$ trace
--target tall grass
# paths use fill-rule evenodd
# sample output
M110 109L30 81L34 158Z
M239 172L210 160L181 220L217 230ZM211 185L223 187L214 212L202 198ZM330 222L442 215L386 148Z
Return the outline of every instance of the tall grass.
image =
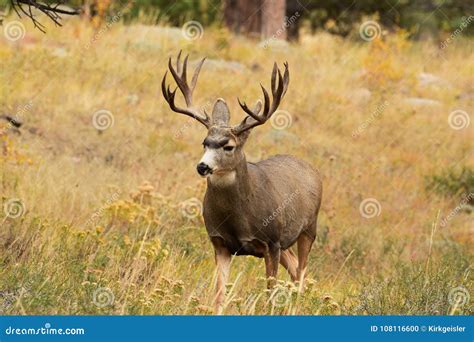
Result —
M458 205L458 196L439 196L426 190L424 180L448 168L473 167L472 125L459 131L450 127L447 116L457 108L472 114L472 73L474 64L468 42L460 37L442 52L431 42L409 42L401 31L371 42L348 40L322 33L303 37L300 43L277 49L259 47L257 42L209 28L197 42L184 39L178 29L116 23L97 34L86 23L69 19L61 29L49 28L46 36L26 24L26 37L14 43L0 38L0 104L3 112L22 116L21 134L3 130L0 182L4 208L14 199L22 211L18 218L8 217L8 210L0 211L0 311L11 314L212 314L215 273L213 252L195 199L202 199L206 183L196 176L195 165L201 154L200 144L205 134L200 125L170 111L160 95L160 83L168 58L181 49L191 53L191 61L207 55L210 59L203 68L194 99L206 107L218 97L227 99L235 123L243 117L236 96L252 101L260 95L259 82L269 83L272 61L289 61L291 76L290 87L281 107L291 115L291 127L277 131L269 124L254 130L246 146L249 161L259 160L277 153L295 154L318 167L324 178L324 197L316 242L310 255L309 276L303 295L281 267L278 284L273 291L266 290L263 260L250 257L235 257L232 262L226 314L473 314L472 301L454 305L448 294L461 287L472 295L473 228L472 215L461 211L440 228L437 223ZM92 125L93 114L101 109L112 112L114 125L101 132ZM379 206L375 215L361 212L360 205L365 199L375 199ZM435 74L442 80L422 86L418 79L420 72ZM437 105L416 106L405 100L412 97L437 100ZM238 61L241 68L226 68L212 60Z

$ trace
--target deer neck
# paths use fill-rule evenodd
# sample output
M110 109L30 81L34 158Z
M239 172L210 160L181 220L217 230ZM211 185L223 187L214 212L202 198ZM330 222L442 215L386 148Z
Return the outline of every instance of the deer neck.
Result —
M219 198L228 197L235 199L237 198L235 196L246 198L250 193L250 183L246 159L244 153L242 157L234 170L221 174L214 174L209 177L207 182L208 186L208 191Z

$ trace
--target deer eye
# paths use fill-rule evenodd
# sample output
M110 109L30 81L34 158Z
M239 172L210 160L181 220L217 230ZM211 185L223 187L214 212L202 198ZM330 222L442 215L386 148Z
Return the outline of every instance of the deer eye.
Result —
M225 146L223 147L224 151L232 151L234 148L234 146Z

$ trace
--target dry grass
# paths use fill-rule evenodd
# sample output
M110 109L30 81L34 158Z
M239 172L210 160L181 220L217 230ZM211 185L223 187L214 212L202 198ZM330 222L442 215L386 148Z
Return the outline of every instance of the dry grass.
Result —
M472 303L454 308L448 301L448 292L462 285L472 294L473 229L472 216L461 211L442 228L438 224L459 202L458 198L441 197L425 191L424 178L449 168L473 167L473 124L462 130L454 130L447 123L449 113L458 108L472 114L474 60L467 41L460 37L438 55L434 42L408 42L401 32L370 42L344 40L324 33L303 37L301 43L281 50L259 48L255 42L207 28L202 39L194 42L179 38L179 33L137 25L114 24L92 41L94 33L86 23L71 20L61 29L49 28L46 36L27 26L27 37L15 43L0 39L0 97L2 111L20 114L24 122L21 136L10 132L1 136L5 148L1 161L1 193L5 204L12 198L20 199L26 209L21 217L10 218L0 211L0 309L9 314L206 314L211 311L215 273L213 253L200 216L185 215L187 199L204 197L205 183L194 171L200 157L203 128L168 110L159 89L167 58L183 48L194 60L203 56L240 62L246 69L239 71L204 66L195 95L200 104L208 106L219 96L228 100L235 123L244 116L237 103L237 96L253 101L260 95L259 82L269 83L272 60L290 62L291 84L281 108L291 114L292 126L280 132L268 125L255 129L246 147L249 160L258 160L277 153L293 154L317 165L324 177L324 194L318 239L312 251L306 292L299 297L283 268L279 271L280 284L273 294L266 293L262 260L249 257L233 258L229 300L225 314L473 314ZM92 124L93 113L104 108L113 113L114 125L100 134ZM380 215L365 219L358 210L362 200L374 197L381 205ZM403 101L413 96L440 101L436 106L414 106ZM417 78L420 72L436 74L443 80L421 87ZM104 295L92 301L99 288L106 288Z

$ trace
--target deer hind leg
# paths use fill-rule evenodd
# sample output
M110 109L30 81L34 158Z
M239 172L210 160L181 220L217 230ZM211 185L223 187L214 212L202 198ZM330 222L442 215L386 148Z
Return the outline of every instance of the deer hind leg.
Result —
M268 245L265 249L264 255L267 280L268 278L267 286L269 289L273 288L276 284L276 279L278 270L278 266L280 261L280 256L281 252L279 247L272 245Z
M217 314L221 314L223 310L223 304L225 300L226 288L225 288L229 275L231 259L231 254L221 238L216 238L212 237L211 241L214 247L215 253L215 258L217 266L217 283L216 288L215 307L215 311Z
M298 254L297 280L299 281L299 292L302 292L304 287L304 279L306 274L307 262L308 258L312 245L315 239L306 233L304 232L297 238Z
M293 282L294 282L298 279L297 276L298 259L291 249L286 249L288 250L281 251L280 260L281 265L288 271Z

